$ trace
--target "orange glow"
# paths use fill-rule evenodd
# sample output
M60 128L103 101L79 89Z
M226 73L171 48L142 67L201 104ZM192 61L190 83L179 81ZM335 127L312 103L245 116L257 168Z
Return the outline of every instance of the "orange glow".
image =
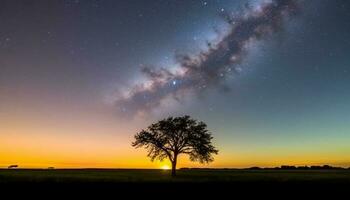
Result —
M0 167L16 164L22 167L45 168L49 167L62 168L143 168L170 169L170 163L166 161L162 162L152 162L146 157L147 153L144 149L134 149L131 145L134 133L146 126L149 122L135 122L131 124L116 122L114 118L108 119L98 116L86 120L87 115L74 117L78 120L64 119L59 120L51 119L48 115L19 118L14 115L0 116ZM305 140L301 146L298 141L288 140L284 143L278 144L267 143L248 146L238 143L226 143L214 134L215 144L220 151L214 162L208 165L190 162L185 155L180 155L177 168L186 167L235 167L239 168L255 166L270 167L284 165L317 165L328 164L338 166L349 166L350 155L349 138L333 138L328 140L316 139Z
M162 168L160 169L166 170L170 170L172 168L168 165L164 165L160 167Z

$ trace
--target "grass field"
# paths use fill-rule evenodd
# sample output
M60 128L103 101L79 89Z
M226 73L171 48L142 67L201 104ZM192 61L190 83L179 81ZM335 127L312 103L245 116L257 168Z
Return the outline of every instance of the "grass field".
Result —
M229 183L264 183L268 182L273 183L308 182L321 183L350 183L350 170L178 170L178 175L174 179L170 175L170 171L164 170L113 169L109 170L105 169L66 169L44 170L19 169L13 170L4 169L0 171L0 183L17 183L22 182L43 183L163 183L167 182L172 183L208 183L212 182Z
M100 200L102 195L107 197L112 196L121 198L122 196L143 198L158 197L161 199L166 196L182 198L185 196L197 199L201 197L206 198L210 196L218 199L218 196L245 197L256 197L260 198L262 194L268 197L275 196L279 198L285 196L298 198L307 195L314 198L316 194L324 196L327 195L332 199L335 195L347 195L350 184L350 170L233 170L178 170L178 176L173 179L170 175L170 171L162 170L149 170L115 169L111 170L91 169L85 169L27 170L23 169L9 170L4 169L0 171L0 190L4 195L4 192L12 196L17 195L27 198L29 194L34 197L40 195L46 197L54 195L63 199L73 195L81 198L85 196L89 198L93 196Z

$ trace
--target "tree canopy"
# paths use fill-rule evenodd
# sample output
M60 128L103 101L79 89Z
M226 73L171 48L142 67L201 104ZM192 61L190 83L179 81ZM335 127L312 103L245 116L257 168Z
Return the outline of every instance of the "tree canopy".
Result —
M135 135L135 140L131 145L137 148L142 147L147 148L148 154L152 161L156 159L161 161L167 158L172 164L172 175L175 176L176 170L177 158L179 154L188 154L191 161L197 161L201 163L208 163L213 161L213 154L217 154L218 150L212 145L211 141L213 138L211 134L207 129L207 126L204 122L195 120L188 116L184 116L180 117L169 117L151 125L145 130L141 131Z

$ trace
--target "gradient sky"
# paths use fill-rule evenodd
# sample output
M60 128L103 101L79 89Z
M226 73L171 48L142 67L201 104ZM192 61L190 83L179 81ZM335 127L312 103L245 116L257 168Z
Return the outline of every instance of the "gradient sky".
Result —
M0 168L14 163L24 167L74 167L159 168L163 163L149 161L144 150L131 148L134 134L151 123L170 115L176 116L187 114L207 123L214 137L214 144L220 151L214 162L204 167L232 167L329 164L340 166L350 166L350 4L348 0L240 0L234 1L226 0L132 0L128 1L108 0L1 0L0 5ZM184 155L178 167L197 167L202 165L189 162ZM272 19L267 19L272 10L280 14ZM183 57L190 58L189 64L184 61ZM285 3L287 7L277 7Z

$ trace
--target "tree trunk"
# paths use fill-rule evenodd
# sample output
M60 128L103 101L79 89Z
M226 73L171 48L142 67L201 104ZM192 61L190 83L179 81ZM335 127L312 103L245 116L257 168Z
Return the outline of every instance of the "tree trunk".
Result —
M172 172L171 173L172 177L175 177L176 175L176 169L177 159L177 155L176 157L175 155L174 160L172 163Z

